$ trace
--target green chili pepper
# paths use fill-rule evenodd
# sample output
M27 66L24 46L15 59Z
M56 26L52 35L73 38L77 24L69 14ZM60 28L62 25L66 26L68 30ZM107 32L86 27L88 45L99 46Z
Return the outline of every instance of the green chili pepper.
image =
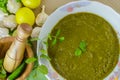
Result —
M8 76L8 80L15 80L15 78L17 78L23 70L25 66L25 65L26 64L24 60L23 62L13 73Z

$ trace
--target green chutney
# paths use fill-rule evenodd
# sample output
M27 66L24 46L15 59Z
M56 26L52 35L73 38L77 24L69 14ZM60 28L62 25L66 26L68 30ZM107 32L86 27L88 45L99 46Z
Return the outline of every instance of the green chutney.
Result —
M51 61L50 61L54 69L63 77L67 80L102 80L112 72L118 61L119 53L119 43L116 32L114 30L110 24L104 19L101 17L91 13L83 12L84 13L79 13L71 14L65 17L58 22L53 29L51 33L52 36L56 35L57 30L59 30L61 31L59 37L62 36L66 39L65 40L61 42L58 40L56 44L53 47L52 45L52 41L54 40L49 40L48 38L48 45L49 43L48 50L48 54L51 59ZM85 41L87 45L86 50L83 54L79 56L75 56L75 51L78 47L81 41L85 40L83 41Z

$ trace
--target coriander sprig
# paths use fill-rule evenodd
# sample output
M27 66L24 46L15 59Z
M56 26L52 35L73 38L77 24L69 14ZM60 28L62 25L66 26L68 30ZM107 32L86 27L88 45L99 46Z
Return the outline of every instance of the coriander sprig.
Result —
M25 62L28 64L36 61L37 59L34 57L30 57L32 58L28 58Z
M46 66L41 64L40 66L38 63L38 58L34 57L30 57L32 58L28 58L25 62L28 64L34 62L34 66L33 69L30 74L26 79L27 80L47 80L46 76L44 75L48 74L48 70Z
M47 55L47 51L45 49L41 49L40 51L42 54L41 53L40 58L47 59L47 60L51 60L51 58Z
M60 42L64 41L65 38L63 36L61 37L59 36L61 31L62 30L58 29L55 35L48 34L48 39L52 41L52 46L53 46L57 43L58 39Z
M34 62L34 66L33 69L30 74L27 78L26 80L48 80L45 75L48 74L48 69L45 65L41 64L38 63L38 58L36 57L30 57L32 58L28 58L26 61L27 64L28 62L28 64L32 62ZM48 57L47 52L44 48L43 50L43 47L38 51L41 52L40 58L48 60L51 60L49 56ZM28 42L36 41L37 40L41 40L38 38L32 38L28 40L30 41ZM48 46L48 42L44 41L43 43L47 46Z
M48 68L44 65L39 65L37 61L39 61L37 59L33 57L34 58L31 58L27 60L26 59L26 63L34 62L35 60L35 66L36 64L35 69L34 67L31 73L26 80L46 80L48 79L44 76L47 74L48 74ZM59 40L60 42L64 41L64 37L62 36L61 38L60 35L61 30L59 29L58 29L55 35L50 35L49 33L48 38L48 39L52 41L52 46L55 45ZM43 48L42 48L38 51L41 52L40 58L48 60L52 60L51 59L47 54L47 51ZM30 39L29 42L34 41L39 39L35 38L34 39ZM47 46L48 46L48 41L44 41L46 42L42 42Z
M81 41L78 48L75 50L75 56L79 56L86 51L86 48L87 46L85 41Z

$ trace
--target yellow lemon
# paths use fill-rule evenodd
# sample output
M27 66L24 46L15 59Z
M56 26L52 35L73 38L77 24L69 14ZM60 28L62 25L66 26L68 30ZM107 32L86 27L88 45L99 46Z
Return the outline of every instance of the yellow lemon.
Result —
M20 8L16 13L16 21L18 24L25 23L26 23L32 26L34 24L35 20L35 15L32 10L26 7L22 7L24 8Z
M32 9L36 8L40 5L41 1L42 0L21 0L24 6L28 7Z

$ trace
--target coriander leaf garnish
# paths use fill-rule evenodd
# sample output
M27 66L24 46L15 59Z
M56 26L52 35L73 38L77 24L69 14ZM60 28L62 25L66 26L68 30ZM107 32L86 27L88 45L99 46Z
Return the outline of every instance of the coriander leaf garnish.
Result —
M82 51L83 52L87 51L86 50L86 42L85 41L81 41L79 45L79 47Z
M42 54L41 53L40 58L48 59L46 60L50 60L52 59L48 56L44 54Z
M28 58L25 62L28 64L36 61L37 59L34 57L30 57L32 58Z
M47 51L44 49L40 49L40 52L43 54L47 54Z
M57 39L55 38L52 42L52 46L56 44L57 43Z
M33 69L30 74L26 79L27 80L48 80L45 75L48 74L48 70L46 66L44 65L39 65L38 61L36 57L32 57L32 58L27 59L27 63L34 62L34 65ZM44 58L43 56L42 58ZM43 55L44 55L44 54L43 53ZM46 58L45 57L45 59L46 59Z
M59 29L58 29L55 36L58 37L60 34L61 30Z
M49 38L47 39L52 40L52 38L49 32L48 37Z
M46 66L44 65L40 65L38 68L38 69L41 73L46 74L48 73L48 70Z
M38 68L33 69L31 73L26 79L27 80L48 80L45 75L45 72L47 75L48 72L47 67L43 65L39 65L39 66L36 67Z
M75 56L79 56L83 54L86 50L86 48L87 46L85 41L81 41L78 48L75 50Z
M48 39L51 40L52 40L52 46L54 46L58 41L59 39L60 42L64 41L65 38L63 36L59 37L60 35L61 30L59 29L58 29L55 35L52 35L48 34Z
M81 49L77 48L75 51L75 56L80 56L82 53Z
M64 37L61 37L59 38L60 42L64 41Z
M41 53L40 58L45 58L43 59L51 60L49 56L47 55L47 51L45 49L41 49L39 50Z

